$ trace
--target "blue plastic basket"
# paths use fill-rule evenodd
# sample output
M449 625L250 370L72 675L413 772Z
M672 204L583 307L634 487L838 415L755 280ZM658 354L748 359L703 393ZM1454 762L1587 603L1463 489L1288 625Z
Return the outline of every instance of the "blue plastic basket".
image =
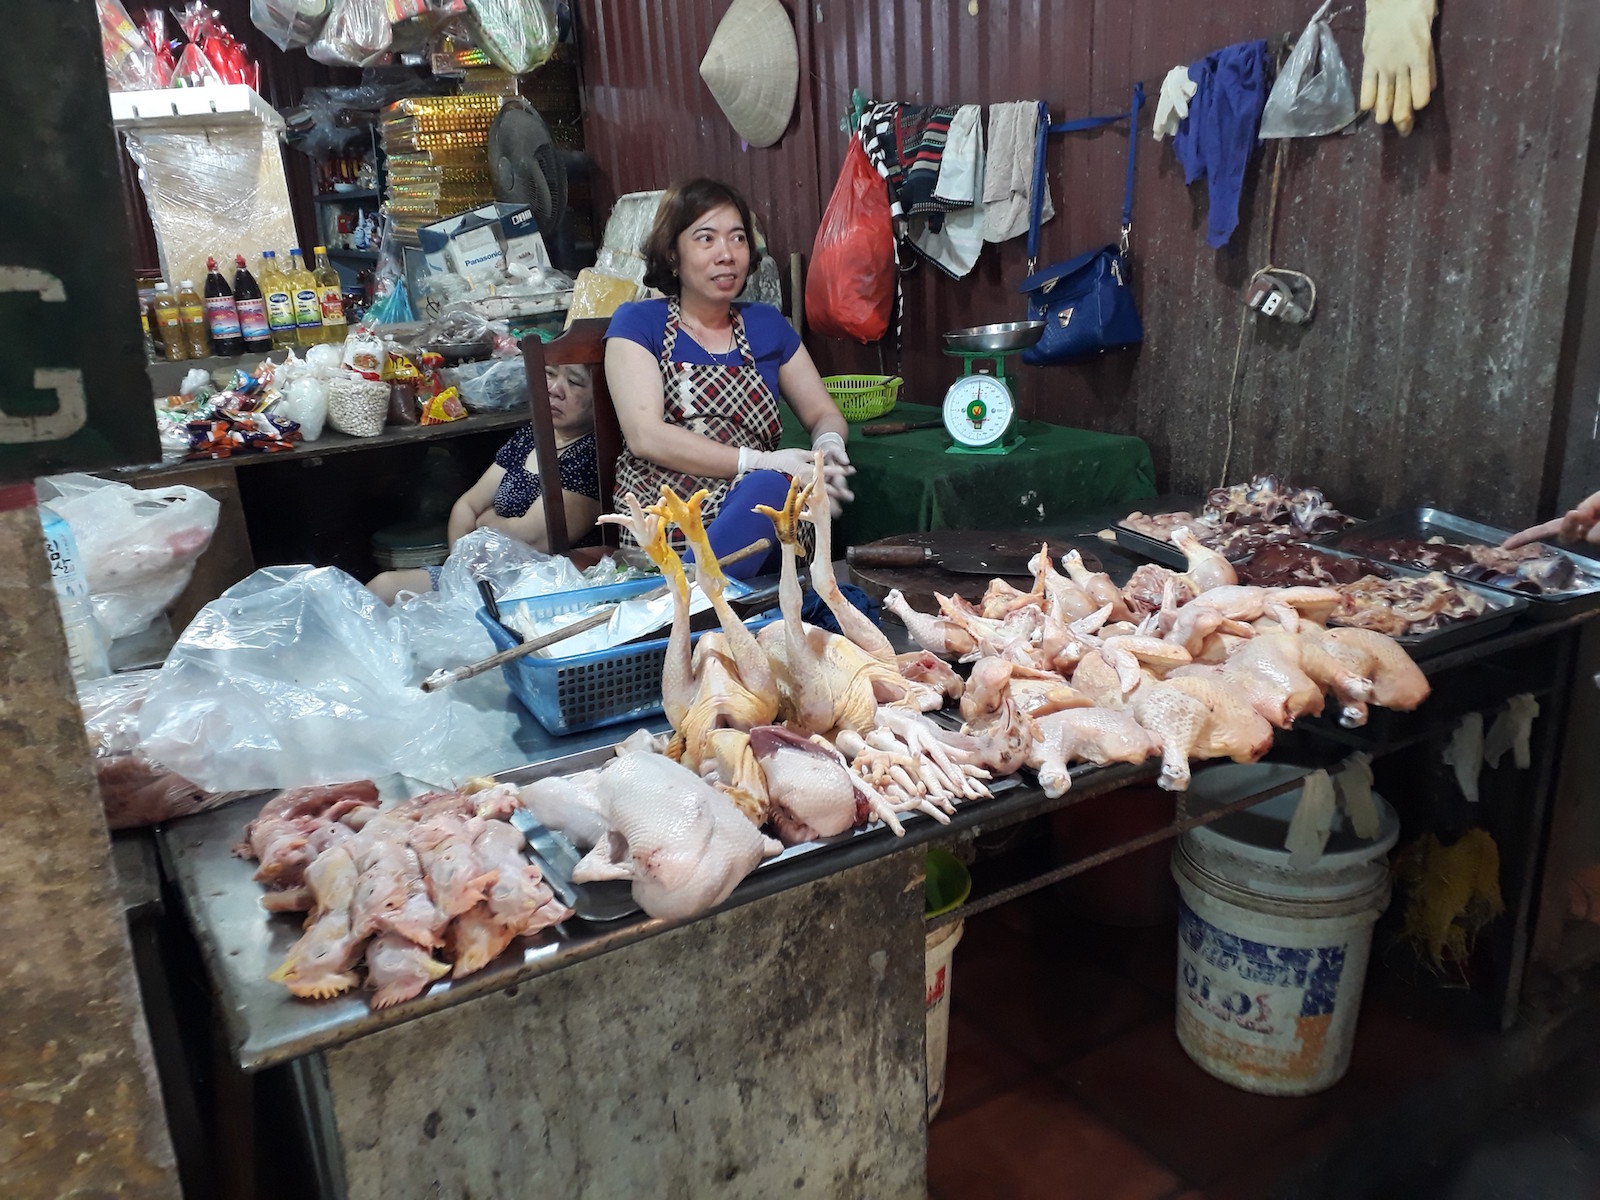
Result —
M548 732L557 736L647 717L662 711L661 677L669 639L663 638L563 657L526 656L501 665L510 691ZM537 620L561 613L586 610L638 596L660 585L661 579L650 579L501 603L502 615L521 609ZM481 608L477 615L499 651L518 645L508 630ZM746 623L754 631L775 620L776 613L764 613ZM735 598L749 589L730 581L729 596Z

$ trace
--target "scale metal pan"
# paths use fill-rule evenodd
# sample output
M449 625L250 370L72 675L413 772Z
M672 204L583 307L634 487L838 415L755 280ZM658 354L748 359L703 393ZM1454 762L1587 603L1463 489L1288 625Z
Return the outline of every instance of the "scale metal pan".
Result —
M1044 321L1016 321L979 326L943 333L943 341L946 352L965 353L999 353L1019 351L1035 344L1040 340L1045 326Z

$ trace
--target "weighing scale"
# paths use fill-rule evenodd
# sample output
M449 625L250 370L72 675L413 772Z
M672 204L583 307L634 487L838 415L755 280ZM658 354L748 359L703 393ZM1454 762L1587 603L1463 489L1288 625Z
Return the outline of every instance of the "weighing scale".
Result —
M944 353L963 360L962 375L947 389L942 406L943 424L953 440L946 453L954 454L1008 455L1025 441L1020 435L1010 436L1016 423L1016 405L1008 380L1007 359L1039 341L1045 326L1042 320L993 324L944 333Z

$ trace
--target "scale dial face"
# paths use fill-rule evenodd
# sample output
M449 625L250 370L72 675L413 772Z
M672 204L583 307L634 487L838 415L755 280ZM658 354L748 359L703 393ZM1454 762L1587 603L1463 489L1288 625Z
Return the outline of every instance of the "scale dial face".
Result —
M956 442L969 447L985 447L1000 441L1012 423L1015 413L1014 400L1006 384L993 376L973 374L961 377L948 389L943 402L943 424Z

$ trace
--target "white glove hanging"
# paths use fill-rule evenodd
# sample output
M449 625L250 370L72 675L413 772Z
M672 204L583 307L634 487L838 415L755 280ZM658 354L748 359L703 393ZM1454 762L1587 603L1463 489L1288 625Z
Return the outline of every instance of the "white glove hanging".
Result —
M1302 786L1302 794L1291 820L1285 839L1285 847L1290 853L1290 866L1300 871L1313 866L1320 860L1330 835L1337 805L1334 785L1326 771L1319 770L1306 777Z
M1154 114L1153 135L1156 141L1177 133L1180 122L1188 116L1188 101L1197 91L1197 84L1190 80L1186 66L1175 66L1168 73L1162 83Z
M1506 708L1494 720L1484 739L1483 752L1484 762L1492 768L1498 768L1503 756L1508 750L1512 752L1514 765L1518 770L1527 770L1531 765L1531 739L1532 723L1539 713L1539 704L1531 694L1524 693L1510 697Z
M1435 85L1435 59L1430 29L1437 12L1436 0L1368 0L1363 43L1363 68L1360 109L1373 111L1375 121L1380 125L1391 121L1402 137L1412 132L1414 113L1427 105Z
M1484 748L1484 734L1482 713L1470 713L1463 717L1442 755L1443 762L1452 767L1459 787L1468 802L1477 803L1479 799L1479 777Z

